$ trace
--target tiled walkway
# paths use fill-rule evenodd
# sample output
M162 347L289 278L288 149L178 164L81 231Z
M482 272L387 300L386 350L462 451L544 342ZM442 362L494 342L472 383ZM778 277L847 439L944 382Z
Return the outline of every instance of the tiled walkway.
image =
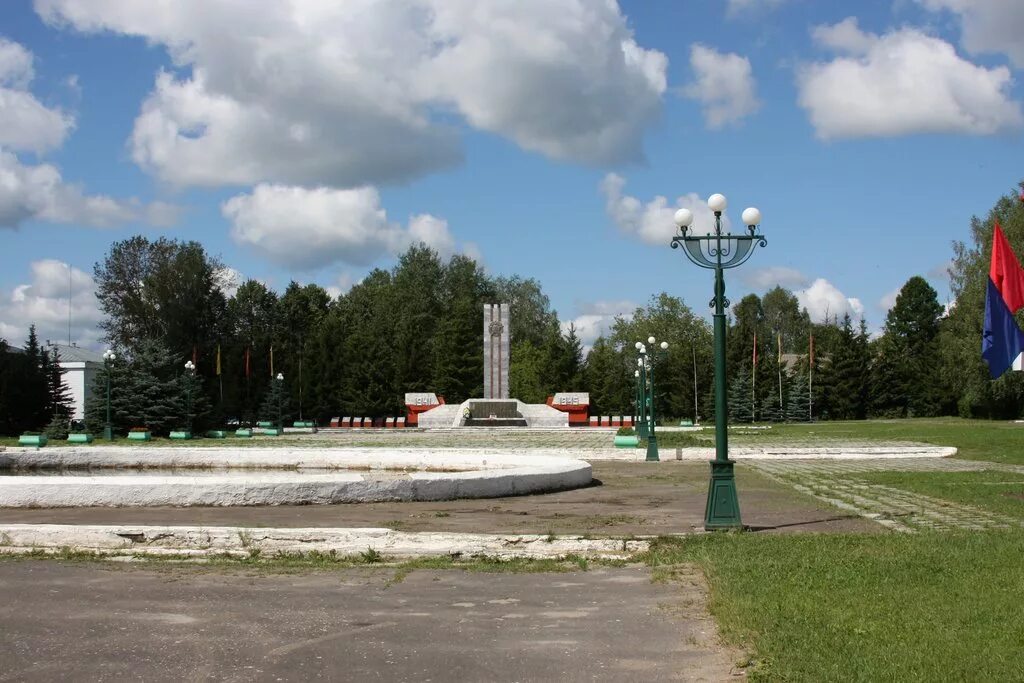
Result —
M826 502L873 520L896 531L907 532L928 529L942 530L1008 528L1022 525L1021 520L1006 515L866 481L857 476L864 473L902 471L925 472L966 472L993 470L1024 474L1024 467L1004 464L943 458L900 459L841 461L829 460L749 461L747 465L767 476Z

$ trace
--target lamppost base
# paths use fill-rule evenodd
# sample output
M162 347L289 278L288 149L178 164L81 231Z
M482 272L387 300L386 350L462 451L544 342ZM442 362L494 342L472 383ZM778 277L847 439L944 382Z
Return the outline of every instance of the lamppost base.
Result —
M704 528L708 530L741 529L742 525L734 474L734 462L729 460L724 461L710 460L711 472L706 507Z
M114 437L113 436L112 427L108 425L104 427L103 434L103 439L107 441L112 441Z
M656 437L652 434L648 439L646 455L646 462L656 462L660 461L659 452Z

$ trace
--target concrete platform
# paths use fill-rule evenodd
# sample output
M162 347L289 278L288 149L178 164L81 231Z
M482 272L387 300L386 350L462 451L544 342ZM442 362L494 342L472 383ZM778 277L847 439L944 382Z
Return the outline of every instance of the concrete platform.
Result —
M387 501L429 501L510 496L569 489L588 485L591 481L591 465L583 461L550 456L482 455L463 450L445 454L434 451L366 449L361 451L312 449L155 448L103 446L3 453L0 457L0 468L11 470L34 470L95 469L97 476L53 475L0 476L0 508L83 507L306 505ZM331 470L336 468L396 471L393 477L381 479L353 472L302 473L303 467ZM183 477L177 469L213 468L214 472ZM112 468L139 468L139 474L101 474Z

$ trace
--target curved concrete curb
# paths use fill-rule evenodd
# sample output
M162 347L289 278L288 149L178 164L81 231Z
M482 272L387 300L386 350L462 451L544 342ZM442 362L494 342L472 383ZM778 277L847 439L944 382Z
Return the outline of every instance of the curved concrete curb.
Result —
M58 476L54 475L0 477L0 507L163 506L224 506L351 503L393 501L424 501L511 496L582 487L591 483L591 465L581 460L546 456L482 455L462 451L443 458L427 451L383 452L378 448L355 452L312 449L283 453L275 449L221 449L111 448L61 450L47 453L35 451L0 456L0 468L214 468L217 472L200 476L165 475L142 472L137 475ZM349 472L306 474L281 468L314 468L414 469L395 478L379 480Z
M0 524L0 553L15 554L38 552L56 553L68 550L115 556L156 556L179 555L197 557L222 555L249 556L258 551L262 556L319 552L343 557L357 555L371 548L390 559L448 556L484 556L502 558L560 558L570 555L606 558L624 558L649 548L647 540L588 539L577 536L554 537L532 534L508 535L431 532L403 532L380 528L293 528L191 527Z
M869 447L859 446L804 447L800 446L746 447L729 447L730 460L840 460L938 458L956 456L956 447L883 445ZM607 449L581 450L572 451L577 456L589 461L606 460L645 461L645 449ZM707 461L715 458L715 449L708 447L687 447L680 449L680 460L690 460ZM661 461L676 460L676 448L664 446L659 449Z

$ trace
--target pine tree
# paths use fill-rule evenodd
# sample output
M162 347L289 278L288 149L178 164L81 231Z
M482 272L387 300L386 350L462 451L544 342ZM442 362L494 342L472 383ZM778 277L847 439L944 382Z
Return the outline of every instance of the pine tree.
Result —
M754 421L754 407L752 401L752 384L750 376L750 362L745 364L741 363L739 370L732 380L728 388L729 405L728 407L730 420L735 423L748 423Z
M282 427L290 422L293 418L289 394L284 381L271 381L269 388L265 393L259 409L259 420L270 421Z
M805 368L802 373L798 368L792 380L787 400L786 411L786 420L790 422L806 422L810 420L809 411L809 386Z
M70 389L64 381L65 370L61 366L55 349L51 357L44 353L44 358L48 358L46 365L47 389L47 409L51 416L60 416L67 419L71 412L72 399Z

